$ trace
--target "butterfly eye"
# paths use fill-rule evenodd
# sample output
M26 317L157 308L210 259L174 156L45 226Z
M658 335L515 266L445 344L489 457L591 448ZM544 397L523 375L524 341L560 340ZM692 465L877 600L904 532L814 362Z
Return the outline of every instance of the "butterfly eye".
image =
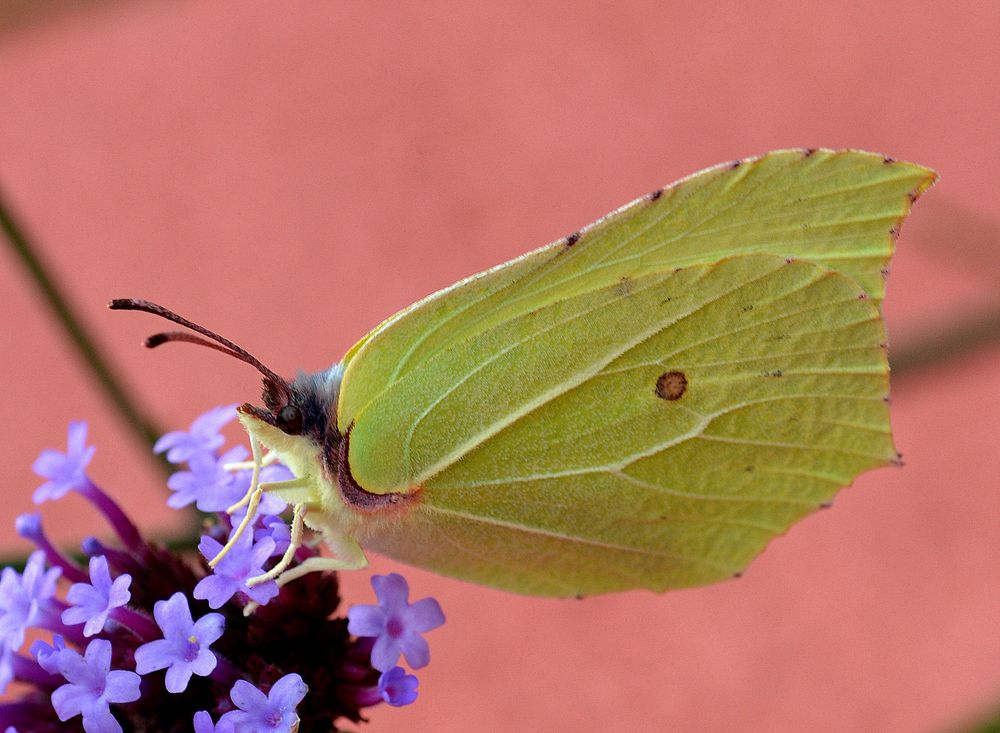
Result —
M302 414L299 408L293 405L284 405L278 412L275 418L276 424L284 433L291 435L297 435L302 433Z

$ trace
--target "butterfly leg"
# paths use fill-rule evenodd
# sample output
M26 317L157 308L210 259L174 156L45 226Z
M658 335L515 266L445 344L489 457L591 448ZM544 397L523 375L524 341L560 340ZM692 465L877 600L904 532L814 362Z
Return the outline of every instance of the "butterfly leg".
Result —
M244 517L220 552L212 559L208 563L209 567L213 568L224 558L246 530L254 519L263 491L261 487L257 486L251 494Z
M238 502L225 509L227 514L232 514L243 506L248 504L252 501L252 497L254 493L259 487L260 472L263 465L262 448L261 444L251 436L250 442L253 460L251 466L253 471L250 485L244 497ZM232 538L227 545L233 542ZM250 516L249 510L246 516Z
M305 560L299 565L283 572L275 578L278 585L283 586L311 572L363 569L368 566L368 560L360 546L353 540L346 538L342 541L332 540L328 537L324 537L326 544L336 553L338 557L312 557ZM250 616L260 605L255 602L250 602L243 609L244 616ZM250 580L251 584L262 576L258 576Z
M309 481L301 478L294 478L289 480L264 483L259 486L262 492L275 496L294 506L301 503L308 503L316 501L316 494Z
M250 486L247 493L242 500L227 509L227 513L231 514L246 503L246 512L242 520L218 554L208 562L210 568L214 568L229 552L253 521L264 489L259 482L261 469L263 461L262 454L262 446L258 441L251 439L251 448L253 456L253 469Z
M301 546L304 528L304 519L308 509L306 503L300 503L295 505L291 529L290 542L282 557L275 566L266 572L248 579L246 585L250 587L279 577L293 561L297 549Z
M299 565L281 574L276 580L280 587L311 572L347 570L353 570L362 569L368 566L368 560L359 546L356 556L320 557L308 558Z
M233 472L245 470L251 470L254 466L254 462L252 461L242 461L227 463L223 465L223 470L229 472ZM261 466L265 467L277 462L279 458L277 453L270 451L262 457Z

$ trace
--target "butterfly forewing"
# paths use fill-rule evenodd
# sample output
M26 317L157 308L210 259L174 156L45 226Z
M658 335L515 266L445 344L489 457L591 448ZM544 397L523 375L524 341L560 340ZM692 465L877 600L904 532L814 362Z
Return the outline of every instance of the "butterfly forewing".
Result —
M916 165L857 151L787 150L708 169L620 209L578 233L432 295L386 321L349 352L338 420L342 432L374 396L439 350L551 302L612 284L623 277L634 277L692 264L713 262L730 255L763 252L818 261L855 279L877 303L884 296L884 271L891 256L899 225L914 199L934 181L934 173Z
M567 595L642 587L660 590L706 583L739 572L776 535L824 503L863 471L895 459L888 418L888 370L880 308L886 268L901 220L935 174L921 167L853 151L784 151L703 172L608 216L580 233L437 293L385 322L349 353L337 418L342 431L351 430L348 460L354 480L366 491L411 493L416 497L387 522L373 516L361 529L365 545L401 560L466 579L527 593Z
M422 493L404 522L375 529L367 541L373 549L448 574L524 592L552 594L592 593L635 587L662 589L710 582L740 571L768 540L823 503L861 472L895 457L887 420L887 369L878 310L851 279L810 263L756 254L642 278L554 304L524 319L514 320L434 356L376 399L355 426L353 434L380 441L381 451L371 464L362 453L351 458L354 472L379 479L396 465L408 465ZM436 533L449 526L447 542L428 547L419 532ZM392 415L401 403L401 391L417 402L412 410ZM673 388L660 384L664 375L678 375ZM456 376L456 365L467 361L474 367ZM398 426L394 436L379 427L389 421ZM511 346L498 358L495 351L500 341ZM483 404L483 395L496 396L496 405ZM473 561L479 554L496 560Z

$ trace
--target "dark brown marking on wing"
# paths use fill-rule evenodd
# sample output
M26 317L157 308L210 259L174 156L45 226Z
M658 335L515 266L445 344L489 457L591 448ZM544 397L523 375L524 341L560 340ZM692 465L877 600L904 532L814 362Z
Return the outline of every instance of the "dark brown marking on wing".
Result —
M661 375L657 380L655 388L655 393L659 398L670 401L674 401L679 399L685 394L688 382L684 373L679 371L669 371Z

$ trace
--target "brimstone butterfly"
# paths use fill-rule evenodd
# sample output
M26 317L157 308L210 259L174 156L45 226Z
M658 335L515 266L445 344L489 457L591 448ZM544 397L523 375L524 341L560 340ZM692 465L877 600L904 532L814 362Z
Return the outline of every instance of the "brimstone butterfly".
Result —
M710 168L643 197L569 236L435 293L382 322L328 371L284 381L235 344L147 301L116 300L111 307L151 311L190 327L216 343L185 333L159 334L148 345L183 339L207 344L252 363L264 374L264 408L246 404L238 409L260 467L262 444L298 478L248 494L254 505L264 489L295 503L294 542L310 527L329 544L332 558L309 561L278 577L283 583L309 570L364 567L366 548L439 573L522 593L567 596L642 588L661 590L704 584L738 574L767 544L866 470L897 460L889 427L887 354L880 308L888 265L903 217L937 176L926 168L861 151L783 150Z

